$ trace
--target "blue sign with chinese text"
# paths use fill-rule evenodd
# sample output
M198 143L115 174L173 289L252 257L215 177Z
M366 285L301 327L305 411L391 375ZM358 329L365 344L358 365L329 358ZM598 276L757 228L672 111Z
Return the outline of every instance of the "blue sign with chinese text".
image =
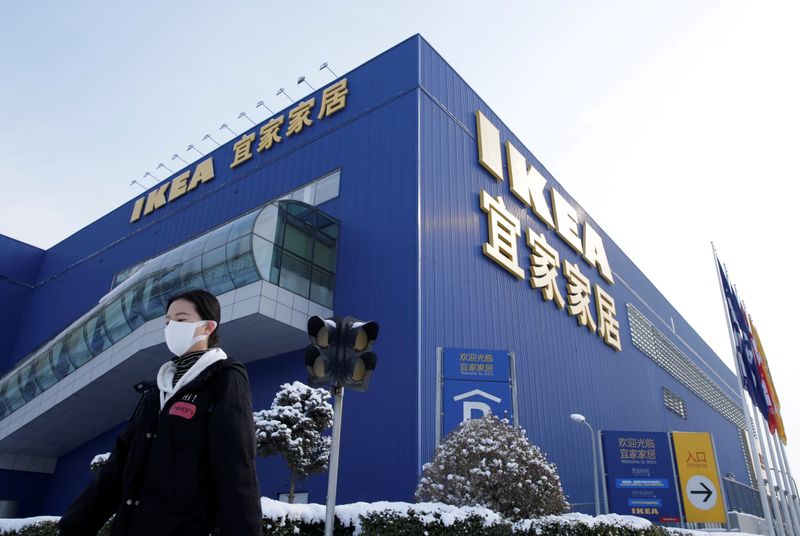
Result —
M454 348L444 348L444 365L443 370L445 380L470 380L510 382L510 361L508 352L499 350L485 350Z
M458 426L463 421L481 417L490 413L513 422L513 392L511 382L511 361L508 351L452 348L444 348L442 370L442 436L446 435Z
M656 523L680 522L680 515L675 477L667 432L656 432L602 431L602 446L609 511L613 513L642 517Z

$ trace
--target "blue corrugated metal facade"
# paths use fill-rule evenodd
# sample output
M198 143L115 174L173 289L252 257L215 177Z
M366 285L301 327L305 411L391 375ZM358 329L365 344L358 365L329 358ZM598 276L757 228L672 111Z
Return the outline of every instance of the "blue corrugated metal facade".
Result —
M568 420L569 413L581 412L599 429L711 431L715 438L722 473L733 472L742 480L747 473L737 428L632 345L626 304L631 303L733 398L737 399L735 377L628 258L440 56L417 35L347 74L347 108L315 123L232 170L233 140L214 151L215 178L131 224L134 199L45 252L1 237L0 295L15 317L1 324L0 370L4 373L97 303L117 273L334 170L341 170L339 195L319 208L340 221L333 310L381 323L377 370L366 393L346 393L338 499L341 503L362 500L412 500L421 465L429 460L435 446L436 406L436 350L441 347L499 348L515 352L520 423L558 466L568 498L581 509L592 502L591 451L586 431ZM529 267L524 228L545 234L562 258L576 264L615 299L622 349L618 353L527 283L512 276L481 252L490 231L479 201L481 190L504 199L506 208L522 222L523 234L518 243L520 267ZM479 163L475 114L479 109L500 131L500 140L512 142L578 212L580 222L589 221L602 237L616 283L610 285L509 192L508 181L498 181ZM52 476L0 470L0 498L20 501L20 515L60 514L91 476L86 468L92 455L111 449L116 428L61 456ZM255 409L268 407L280 383L305 379L301 351L249 363ZM288 488L288 474L281 459L259 460L259 476L264 496L275 497ZM685 401L688 417L684 420L665 408L661 388L666 387ZM325 475L310 478L301 487L314 502L324 502Z

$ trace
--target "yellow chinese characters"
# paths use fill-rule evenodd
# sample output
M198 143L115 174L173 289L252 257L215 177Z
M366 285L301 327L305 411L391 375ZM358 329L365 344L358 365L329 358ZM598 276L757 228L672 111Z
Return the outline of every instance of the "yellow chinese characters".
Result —
M621 351L621 343L619 331L619 321L615 318L616 312L614 299L597 284L595 284L596 307L598 322L598 335L603 338L604 342L618 351Z
M547 243L543 234L537 235L529 227L526 234L526 240L533 253L530 257L531 266L530 268L531 276L529 280L531 287L541 289L542 296L545 301L554 301L558 308L563 309L566 304L556 283L559 266L559 253Z
M493 198L485 191L481 191L480 198L480 208L488 214L489 242L483 244L483 253L519 279L524 279L524 271L518 266L517 247L517 237L521 236L521 228L520 221L507 210L501 197Z
M319 119L326 117L344 108L346 104L346 96L349 92L347 88L347 79L343 79L323 90L320 111L317 117Z
M590 280L581 271L578 265L561 259L557 250L547 243L544 234L537 234L530 228L526 228L526 241L532 253L530 257L530 276L528 280L532 289L540 289L543 301L551 301L560 309L565 309L569 315L575 317L580 326L584 326L616 351L621 351L621 341L614 299L598 284L594 284L594 291ZM521 221L507 209L501 196L493 197L483 190L480 194L480 208L487 216L488 241L482 244L484 255L521 280L525 273L519 265L517 243L521 233ZM473 372L464 362L470 360L468 354L461 354L462 371ZM559 285L559 275L563 275L564 287Z
M312 97L299 103L286 114L272 118L258 129L258 141L256 152L260 153L268 151L278 144L282 142L285 137L300 134L305 128L313 125L312 116L316 102L316 98ZM345 108L349 91L346 77L324 89L322 93L317 119L324 119ZM252 159L252 145L256 137L255 131L244 135L233 146L234 156L230 167L234 168ZM285 130L281 131L285 124Z
M286 136L290 136L298 133L302 131L304 127L313 125L313 121L310 117L311 110L315 103L315 98L310 99L302 102L296 107L289 111L289 124L286 132Z
M284 116L279 116L279 117L271 119L268 123L261 127L259 144L257 150L259 152L270 149L274 143L278 143L282 141L282 138L279 134L279 130L285 121Z
M246 161L252 158L253 155L251 149L252 144L255 139L255 133L248 134L250 135L245 135L233 145L234 155L234 159L229 168L234 168Z
M579 267L575 264L571 264L565 259L563 262L564 275L567 280L568 303L567 310L571 316L575 316L581 326L587 326L591 332L596 332L596 324L591 313L590 303L591 287L588 278L581 273Z

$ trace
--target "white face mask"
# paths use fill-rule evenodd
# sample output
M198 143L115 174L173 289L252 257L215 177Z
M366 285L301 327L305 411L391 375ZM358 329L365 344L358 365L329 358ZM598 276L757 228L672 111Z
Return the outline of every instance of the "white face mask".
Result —
M193 323L169 321L164 330L166 343L170 351L177 356L181 356L187 352L194 344L208 338L208 334L193 336L197 328L204 325L209 321L204 321L206 320Z

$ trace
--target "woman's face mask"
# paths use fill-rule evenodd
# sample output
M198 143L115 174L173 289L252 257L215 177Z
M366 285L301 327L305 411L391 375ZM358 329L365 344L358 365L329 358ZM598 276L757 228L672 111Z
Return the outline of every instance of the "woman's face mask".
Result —
M179 356L184 354L196 343L208 338L208 334L194 335L195 331L200 327L206 325L208 321L190 322L180 322L172 320L167 324L164 331L167 346L174 355Z

